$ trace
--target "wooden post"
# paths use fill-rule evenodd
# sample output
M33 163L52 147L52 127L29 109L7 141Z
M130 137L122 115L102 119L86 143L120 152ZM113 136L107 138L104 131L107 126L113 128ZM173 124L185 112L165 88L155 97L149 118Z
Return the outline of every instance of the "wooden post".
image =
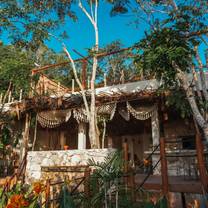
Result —
M87 87L89 90L90 86L90 77L88 75L87 83Z
M21 102L23 93L23 91L24 90L20 89L19 101Z
M46 199L45 198L46 202L46 208L49 208L50 204L50 179L47 179L46 184L46 188L45 197Z
M74 79L72 79L72 93L74 93Z
M107 76L105 72L104 74L104 87L108 86L107 85Z
M203 186L205 192L208 192L208 178L206 169L205 164L204 154L204 150L201 137L199 133L197 133L196 136L196 149L198 165L200 177L201 182Z
M85 181L84 182L84 192L88 198L90 195L90 191L89 182L90 172L90 168L88 167L87 166L84 172Z
M186 200L185 195L182 191L181 195L182 207L185 208L186 208Z
M58 97L60 94L60 82L58 82L57 91ZM46 93L46 89L45 91L44 89L45 93ZM45 89L45 87L43 88ZM44 84L44 86L45 86L45 85Z
M2 104L3 96L2 92L0 95L0 104Z
M160 149L161 165L161 170L162 182L162 186L163 194L167 196L168 194L169 185L168 184L168 175L167 162L165 150L165 139L166 138L162 137L160 139Z
M124 173L127 173L128 171L128 145L127 140L124 140L123 145L123 149L124 153L123 151L124 157ZM128 177L125 177L125 183L127 187L128 184Z
M87 127L86 124L87 123L81 122L78 124L78 149L86 149L86 130L87 132L86 127Z
M8 102L9 104L11 101L11 91L9 91Z
M23 147L22 151L21 160L23 159L26 154L28 150L28 144L29 138L30 126L31 116L28 112L25 117L25 125L23 135Z
M131 169L130 176L130 181L131 193L132 201L135 202L135 180L134 173L133 169Z

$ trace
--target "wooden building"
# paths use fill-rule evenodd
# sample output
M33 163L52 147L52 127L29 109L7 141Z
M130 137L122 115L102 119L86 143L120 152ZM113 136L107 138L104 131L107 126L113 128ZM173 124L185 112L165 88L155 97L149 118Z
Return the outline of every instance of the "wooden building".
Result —
M20 119L20 123L27 122L22 126L23 132L23 139L19 145L21 159L27 151L26 181L29 182L49 177L57 178L65 175L68 169L61 169L62 167L86 166L89 158L93 158L98 161L102 161L105 156L116 149L124 150L125 154L125 158L139 175L135 180L139 184L143 183L145 174L152 172L147 181L143 184L145 188L152 190L162 190L165 192L196 193L201 194L203 191L204 179L200 180L201 171L198 165L198 154L196 150L196 130L192 119L182 119L179 114L174 108L165 106L165 100L167 95L159 95L157 91L160 85L156 80L146 80L96 88L96 107L101 133L100 143L102 147L101 149L90 149L88 130L88 121L82 98L79 91L66 88L42 75L40 80L36 88L35 96L7 105L7 109L16 113ZM139 168L145 161L148 157L148 167ZM33 125L29 125L32 113L35 119ZM90 97L90 91L86 90L87 97ZM161 137L165 139L165 143L161 144ZM58 167L64 173L56 172ZM102 138L103 129L105 129L105 134ZM205 163L206 156L203 162Z

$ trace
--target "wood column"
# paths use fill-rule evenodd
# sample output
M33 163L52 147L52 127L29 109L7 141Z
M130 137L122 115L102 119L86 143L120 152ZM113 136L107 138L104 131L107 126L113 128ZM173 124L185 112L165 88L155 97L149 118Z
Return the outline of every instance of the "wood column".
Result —
M208 191L208 177L205 165L204 153L204 149L202 141L202 139L199 133L197 133L196 136L196 149L198 165L200 177L201 182L203 186L205 192L207 193Z
M86 123L82 122L81 121L78 125L78 149L86 149Z
M84 192L88 198L90 195L90 186L89 182L91 169L88 167L87 166L84 172L84 178L85 176L84 183Z
M167 196L169 191L168 176L167 162L165 150L165 139L166 138L162 137L160 139L160 149L161 165L161 172L162 182L162 186L163 194Z
M27 113L25 119L25 125L23 135L23 145L22 152L20 156L21 157L20 159L22 160L26 154L28 150L29 135L30 127L30 121L31 117L30 114Z
M66 142L65 133L66 132L62 131L60 133L60 142L61 150L63 150L65 145L66 145Z
M128 144L126 139L124 139L123 142L123 150L124 164L124 173L126 174L128 171ZM125 183L127 189L128 183L128 177L125 177L124 181L125 179Z
M46 199L45 207L48 208L50 207L50 179L47 179L46 184L45 199L46 197L45 201Z
M128 139L130 145L129 146L130 154L130 158L131 164L130 164L133 168L135 166L134 155L134 140L132 137Z

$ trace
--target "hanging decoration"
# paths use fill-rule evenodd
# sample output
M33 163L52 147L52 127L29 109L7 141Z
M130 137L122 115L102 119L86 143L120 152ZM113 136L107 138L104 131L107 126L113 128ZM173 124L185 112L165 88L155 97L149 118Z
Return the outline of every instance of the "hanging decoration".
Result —
M122 108L118 110L119 113L122 117L123 118L127 121L131 120L130 119L130 112L126 109Z
M79 124L81 122L88 123L87 113L85 109L81 108L79 109L74 109L73 112L74 117Z
M135 118L139 120L146 120L153 116L156 112L157 110L157 106L155 105L148 107L144 106L146 107L137 107L137 109L133 108L130 104L131 103L127 102L127 109L130 114Z
M112 103L114 104L110 104L102 105L98 107L97 108L98 119L101 120L107 119L108 120L112 120L115 114L117 106L117 103Z
M66 122L70 119L71 115L71 110L54 110L52 111L44 111L37 114L37 119L40 124L43 128L55 128L61 125L61 124Z
M108 104L100 106L99 105L96 109L98 117L98 120L102 120L106 119L108 120L112 120L114 116L116 111L117 103L112 103L114 104ZM85 109L83 108L79 109L74 109L73 112L74 117L77 121L78 123L83 122L87 123L89 122L87 117L87 113Z
M43 128L55 128L66 122L70 119L72 112L72 110L54 110L52 111L44 111L37 114L37 119L40 124ZM131 120L130 119L130 114L135 118L139 120L144 120L148 119L153 116L154 116L157 110L157 105L149 106L144 106L132 107L128 101L127 101L126 105L126 109L122 108L118 110L119 114L127 121ZM114 104L107 104L99 106L96 109L99 121L109 121L113 119L117 108L117 103L112 103ZM87 113L85 109L84 108L80 108L78 109L74 109L73 111L73 115L74 117L77 121L79 123L81 122L88 123L89 121L87 117Z

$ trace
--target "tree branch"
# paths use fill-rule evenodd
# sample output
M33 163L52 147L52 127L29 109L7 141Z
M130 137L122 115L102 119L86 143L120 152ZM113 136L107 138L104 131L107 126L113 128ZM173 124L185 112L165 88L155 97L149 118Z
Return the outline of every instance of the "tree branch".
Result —
M203 69L203 65L199 55L198 49L199 48L195 47L196 57L196 59L198 63L199 67L199 71L201 82L202 90L205 100L208 101L208 95L206 83L206 79Z
M90 118L90 112L86 96L85 91L78 77L76 67L74 61L71 56L66 47L63 47L63 49L69 59L71 63L75 79L79 87L80 88L84 103L86 111L87 111L87 116L89 120Z
M170 0L170 3L171 5L174 9L175 10L177 11L178 9L178 7L175 1L176 0Z
M95 25L95 21L93 19L90 15L82 4L81 0L79 0L79 6L80 8L88 18L91 22L94 26Z
M93 12L92 0L90 0L90 4L91 16L94 21L95 21L94 15Z

